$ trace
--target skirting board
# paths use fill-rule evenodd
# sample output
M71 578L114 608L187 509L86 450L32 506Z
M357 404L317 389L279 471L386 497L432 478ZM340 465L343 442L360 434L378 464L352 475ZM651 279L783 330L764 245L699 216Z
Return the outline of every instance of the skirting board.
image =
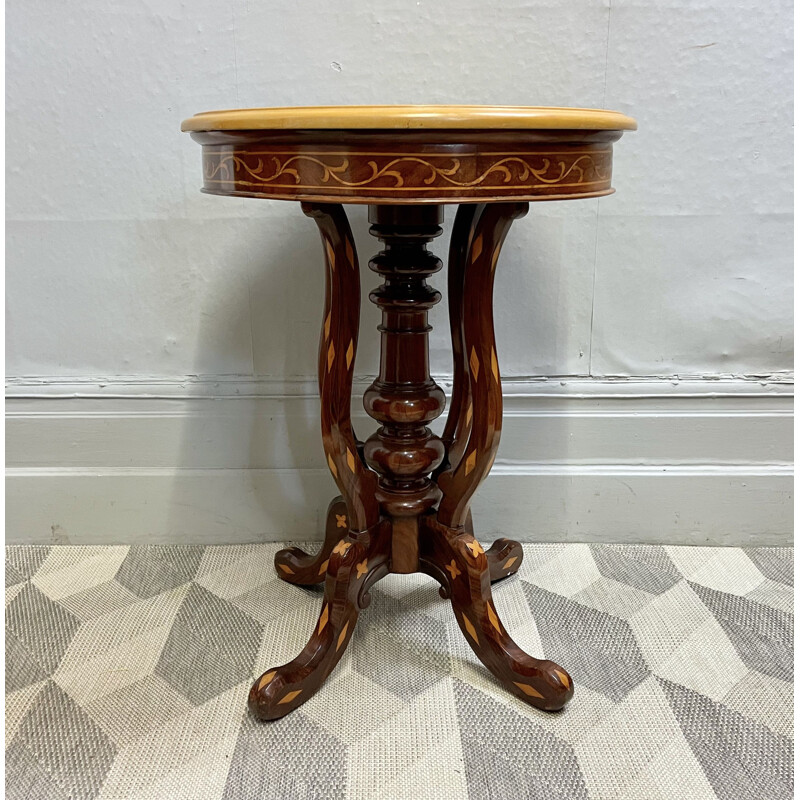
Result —
M319 435L318 406L313 384L227 379L18 381L8 386L6 413L7 489L7 543L238 543L283 540L310 541L320 537L325 509L336 488L325 467ZM740 379L611 380L566 378L504 381L505 409L503 438L495 467L472 503L476 527L483 540L501 534L527 541L571 541L733 545L785 545L792 540L792 386L788 382ZM362 438L376 427L359 407L363 380L354 392L353 419Z

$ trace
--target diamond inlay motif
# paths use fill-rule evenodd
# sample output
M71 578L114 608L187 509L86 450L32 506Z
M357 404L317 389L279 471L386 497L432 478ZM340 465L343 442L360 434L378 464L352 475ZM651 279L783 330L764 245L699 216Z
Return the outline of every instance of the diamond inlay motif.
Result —
M329 608L328 604L326 604L320 617L318 628L318 633L321 633L324 629L328 621L329 617Z
M270 683L275 676L278 670L274 670L264 674L261 678L258 685L258 691L262 690L266 685Z
M478 640L479 642L476 630L472 623L466 615L462 613L462 617L466 631L472 638L477 644Z
M327 368L328 372L330 372L335 356L335 350L333 342L331 342L328 349L327 354Z
M326 240L326 249L330 265L332 271L335 271L335 255L334 250L330 242Z
M543 695L530 685L518 682L513 683L518 687L527 695L532 697L543 698Z
M328 454L327 459L328 465L330 470L334 477L334 478L338 477L338 470L330 454Z
M354 267L355 265L354 253L352 245L349 239L345 239L345 247L346 257L351 267Z
M476 461L476 455L477 451L473 450L467 457L465 461L465 476L469 474L475 467Z
M332 312L329 311L325 319L324 324L324 338L327 342L330 332L331 316Z
M348 348L346 352L346 364L348 369L349 369L353 360L354 354L354 343L351 338Z
M499 382L499 369L495 350L493 348L491 355L491 370L494 378L496 382Z
M480 369L480 363L476 351L473 345L471 352L469 363L473 378L476 382L478 377Z
M352 473L355 473L355 459L353 454L348 448L346 456L346 459L348 467Z
M502 633L499 620L495 612L490 603L487 603L487 614L490 622L495 629L500 633Z
M474 241L472 249L471 260L474 263L477 259L481 253L483 248L482 235L478 235Z

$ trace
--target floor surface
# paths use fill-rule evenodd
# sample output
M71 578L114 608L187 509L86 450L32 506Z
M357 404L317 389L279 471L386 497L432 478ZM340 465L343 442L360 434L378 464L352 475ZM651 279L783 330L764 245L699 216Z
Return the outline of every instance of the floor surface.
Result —
M6 744L7 798L167 800L326 800L330 798L560 800L764 800L792 797L792 575L792 550L589 545L527 545L519 574L494 586L496 606L512 636L533 655L550 657L571 671L576 695L563 712L539 712L506 693L473 655L431 578L392 575L377 584L343 660L318 695L280 722L258 723L245 711L248 685L262 670L289 661L303 647L319 613L321 590L295 588L277 579L272 563L278 544L209 547L10 547L6 549Z

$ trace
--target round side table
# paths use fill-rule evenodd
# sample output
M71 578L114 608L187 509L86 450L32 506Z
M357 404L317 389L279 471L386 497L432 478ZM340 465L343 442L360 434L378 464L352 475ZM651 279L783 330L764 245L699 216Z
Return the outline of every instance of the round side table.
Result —
M502 418L502 390L493 330L492 289L500 249L512 222L526 214L529 201L598 197L611 193L612 145L626 130L636 130L635 120L613 111L561 108L442 106L355 106L229 110L198 114L181 125L202 146L204 193L299 201L321 232L325 263L325 301L318 362L323 444L328 466L340 492L328 509L324 544L316 556L291 547L274 558L279 577L296 584L325 583L321 612L307 645L292 662L266 671L253 685L249 699L252 712L261 719L280 718L310 698L334 668L348 644L360 611L370 602L369 588L388 573L424 572L439 582L441 596L450 600L458 625L477 656L508 690L527 703L545 710L561 709L574 693L572 678L560 665L528 656L511 640L492 601L491 584L518 571L523 555L520 543L502 537L485 552L473 534L469 503L491 468L499 442ZM351 426L350 403L359 319L360 275L353 237L343 207L345 203L369 204L370 233L385 245L368 265L384 282L369 295L382 314L379 375L363 396L366 412L379 424L378 431L362 442ZM442 437L427 427L445 408L445 394L429 375L428 311L442 296L426 282L443 264L426 246L442 232L443 204L459 203L449 248L448 291L454 370L453 398Z

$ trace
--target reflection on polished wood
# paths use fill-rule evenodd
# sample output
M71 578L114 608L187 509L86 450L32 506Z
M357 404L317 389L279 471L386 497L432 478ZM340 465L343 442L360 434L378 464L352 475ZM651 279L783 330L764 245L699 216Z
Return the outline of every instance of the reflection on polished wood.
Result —
M183 124L203 146L204 192L302 201L303 211L316 222L322 240L325 292L318 362L324 454L339 494L328 507L324 544L315 556L293 547L279 552L274 561L280 578L299 585L325 583L320 615L306 647L291 663L269 669L251 686L250 709L262 720L282 717L311 697L337 664L370 597L369 588L388 573L424 572L439 582L441 596L450 600L457 622L478 657L512 695L548 712L562 708L573 695L573 683L563 666L525 654L508 635L492 599L491 583L514 574L522 563L522 549L518 542L501 537L486 551L474 536L469 504L494 463L502 422L501 374L493 327L492 291L502 246L513 222L526 214L529 201L586 198L611 193L612 144L636 122L616 112L578 109L400 106L238 110L197 115ZM360 271L353 237L343 203L369 204L370 232L383 246L368 264L382 282L369 295L380 311L381 358L376 378L364 395L364 407L379 429L365 440L358 439L351 423L350 405L360 309ZM455 381L443 436L427 427L445 410L445 395L430 375L428 353L429 311L442 297L429 283L443 266L429 246L440 235L444 203L459 203L449 248L447 286Z

